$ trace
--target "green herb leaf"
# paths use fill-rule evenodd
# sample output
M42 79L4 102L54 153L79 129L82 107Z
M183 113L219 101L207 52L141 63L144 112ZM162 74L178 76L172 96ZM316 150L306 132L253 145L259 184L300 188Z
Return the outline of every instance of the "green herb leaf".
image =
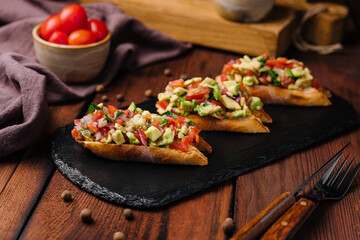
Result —
M168 120L166 119L164 119L160 125L158 126L163 127L167 124Z
M257 60L261 63L261 67L263 67L265 64L267 60L266 58L261 58Z
M123 112L119 110L119 112L118 110L115 118L118 118L120 115L125 114Z
M295 79L295 77L292 72L291 69L287 68L285 68L285 71L288 76L293 79Z
M188 125L192 126L195 125L195 122L194 122L190 120L188 123Z
M161 116L166 115L168 115L174 118L175 118L179 117L175 114L169 111L167 111L162 114L161 115Z
M91 114L95 109L98 110L102 110L99 106L92 102L91 103L88 110L88 114Z
M114 121L106 114L104 114L105 118L109 124L110 123Z

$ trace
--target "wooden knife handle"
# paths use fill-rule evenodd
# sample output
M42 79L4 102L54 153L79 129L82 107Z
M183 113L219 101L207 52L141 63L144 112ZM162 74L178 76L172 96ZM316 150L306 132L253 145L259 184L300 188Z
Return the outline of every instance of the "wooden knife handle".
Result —
M281 240L287 239L293 236L294 233L298 230L308 217L312 213L316 206L314 202L305 198L301 198L283 215L269 228L261 238L261 240L268 240L272 239Z
M289 198L278 210L262 223L261 220L285 199L291 194L289 192L285 192L278 197L269 205L247 224L238 231L230 240L247 240L256 239L280 216L296 201L294 197Z

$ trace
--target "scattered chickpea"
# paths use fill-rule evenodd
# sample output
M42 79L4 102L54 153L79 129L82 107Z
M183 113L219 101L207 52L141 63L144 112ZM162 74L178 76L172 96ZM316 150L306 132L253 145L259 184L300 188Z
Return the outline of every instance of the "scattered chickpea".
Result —
M165 68L167 69L164 69L164 75L169 76L171 75L171 70L169 68Z
M145 97L149 98L152 97L153 93L151 89L147 89L144 93Z
M107 102L108 100L108 99L107 95L103 95L102 97L102 101Z
M66 202L68 202L72 201L72 197L71 193L67 190L65 190L61 195L62 199Z
M125 234L124 233L119 231L120 232L115 232L113 236L113 240L124 240L125 238Z
M86 208L87 209L83 209L80 214L80 216L81 220L85 223L91 223L92 221L92 211L90 209Z
M131 220L133 217L133 213L131 209L128 208L124 210L123 215L124 215L126 219Z
M229 218L226 218L222 225L222 228L225 234L228 235L232 235L234 230L234 223L232 218L228 217Z
M100 93L105 91L105 88L103 84L100 84L96 86L96 92Z
M182 74L181 73L180 78L186 80L188 79L188 75L186 74Z
M117 101L120 102L124 100L124 98L122 94L117 94L116 97Z

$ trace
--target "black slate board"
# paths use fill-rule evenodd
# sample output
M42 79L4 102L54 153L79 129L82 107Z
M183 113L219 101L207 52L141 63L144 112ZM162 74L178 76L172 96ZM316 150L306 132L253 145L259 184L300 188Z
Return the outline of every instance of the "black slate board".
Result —
M71 138L71 131L73 124L57 129L53 138L51 152L54 161L59 170L70 180L84 190L100 198L120 205L141 208L153 208L162 206L229 179L260 167L288 154L354 126L357 124L357 114L350 104L338 96L332 98L333 105L329 107L300 107L272 105L267 105L265 109L273 118L273 123L269 125L271 134L251 134L224 132L201 132L201 136L213 147L213 153L209 156L209 165L204 167L194 166L163 165L157 164L126 162L117 162L99 158L90 151L82 147ZM154 113L155 98L137 105Z

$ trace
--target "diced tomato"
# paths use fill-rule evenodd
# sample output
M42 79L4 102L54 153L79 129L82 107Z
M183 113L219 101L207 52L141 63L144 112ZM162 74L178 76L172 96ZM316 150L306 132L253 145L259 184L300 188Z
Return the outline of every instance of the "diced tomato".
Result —
M188 89L194 89L198 87L201 82L202 81L196 81L192 83L187 86Z
M190 127L189 130L188 136L192 139L196 141L197 142L199 142L199 135L198 135L201 130L196 128L197 127Z
M80 126L81 122L80 124L81 120L80 119L76 119L75 118L74 123L76 126Z
M217 105L223 108L225 108L225 106L221 103L214 100L211 100L211 103L215 105Z
M140 139L140 134L135 132L134 135L136 139L140 142L140 145L143 145L141 138Z
M241 64L241 62L240 58L237 58L236 61L237 64Z
M187 146L193 142L193 139L188 136L185 136L187 137L183 137L181 140L181 143L186 146L189 147Z
M180 142L178 141L180 140L174 140L173 143L172 142L169 146L170 148L179 150L183 152L187 152L188 148L189 147L185 145Z
M179 115L176 119L176 123L180 125L184 123L185 122L185 118L180 116Z
M293 62L289 62L291 63L288 63L284 66L287 68L292 69L293 68L295 63Z
M78 137L79 133L79 131L75 129L72 129L71 133L73 138Z
M102 111L98 110L97 110L94 117L94 121L96 121L100 119L100 118L104 116L104 113Z
M231 74L232 71L236 69L233 67L233 63L229 62L228 63L224 65L222 72L222 73Z
M241 92L244 92L245 90L245 86L241 81L240 88Z
M126 116L130 116L129 115L131 111L128 109L124 111L124 113Z
M280 63L286 64L287 60L287 58L286 57L282 57L277 59L276 60Z
M311 83L311 86L314 88L318 89L320 86L317 80L315 79L313 79Z
M114 113L119 110L119 109L111 105L108 105L108 113L112 116L114 116Z
M175 118L169 118L167 124L166 122L166 126L172 126L176 124L176 122Z
M155 108L161 109L165 111L167 107L169 104L167 101L163 100L161 101L157 101L155 105L157 107Z
M285 88L289 88L287 87L292 83L294 83L294 80L290 78L286 77L283 77L281 80L281 86Z
M160 121L154 120L151 125L155 127L159 128L159 125L162 123Z
M89 130L93 133L97 133L99 130L97 126L96 127L93 123L89 123L91 124L87 124L89 125L87 126Z
M190 89L185 97L186 100L201 99L202 99L206 96L204 95L210 94L211 90L209 88L201 86L197 87L199 88L194 89Z
M227 81L228 79L226 74L221 74L220 81L221 79L221 82Z
M253 71L249 70L246 70L246 75L249 76L253 76L254 75Z
M124 121L123 123L123 119L117 119L116 122L117 123L121 125L123 125Z
M171 81L170 80L169 85L175 88L178 87L184 87L184 79L179 79L177 80Z
M141 128L138 129L140 139L139 140L142 145L147 146L147 142L148 138L145 133L145 131Z
M265 65L272 68L275 67L282 69L284 69L286 64L287 59L285 58L275 59L273 56L271 57L266 61Z

